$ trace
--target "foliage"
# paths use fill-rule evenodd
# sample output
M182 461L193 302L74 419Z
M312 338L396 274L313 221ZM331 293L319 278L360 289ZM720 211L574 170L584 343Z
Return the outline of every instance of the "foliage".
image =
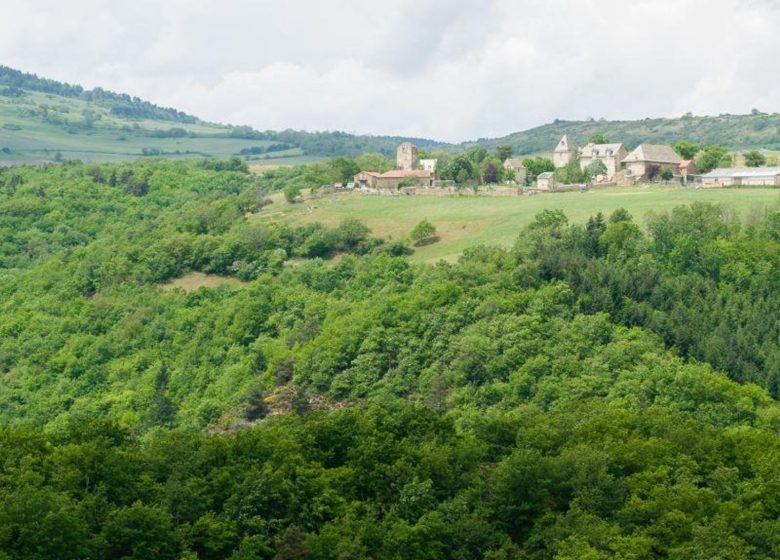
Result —
M525 158L522 162L527 171L526 180L530 183L534 182L541 173L555 171L555 165L551 159L542 157L537 157L533 158Z
M434 225L426 219L424 219L413 228L410 234L411 239L414 241L415 245L421 245L429 242L436 237L437 231Z
M688 140L683 139L674 144L674 148L675 152L684 160L693 160L694 158L701 149L699 145L695 143Z
M669 181L673 179L674 177L674 171L670 168L667 167L660 170L660 178L665 181Z
M609 142L604 134L599 133L593 135L588 138L588 143L597 144L608 144Z
M495 156L503 163L512 156L514 152L512 146L508 145L501 145L496 148L495 152Z
M710 145L703 147L695 161L696 165L700 172L705 173L719 167L730 167L732 162L731 157L725 147L718 145Z
M582 170L579 158L574 158L564 166L555 170L555 176L557 181L562 184L576 184L590 181L591 177L589 166Z
M751 150L744 155L745 163L746 167L758 167L766 165L767 161L765 156L760 152L756 150Z
M608 171L606 166L603 161L598 159L594 159L587 167L587 171L590 177L594 178L600 175L606 175Z
M762 559L779 557L780 391L780 212L773 210L743 226L724 208L698 203L651 216L644 232L622 208L607 218L596 212L582 227L557 209L541 212L511 249L473 247L456 262L414 266L399 247L372 240L367 226L351 218L332 228L258 223L250 217L275 181L302 181L306 170L290 170L267 178L196 163L147 160L131 165L84 165L77 162L43 168L16 168L0 173L0 549L2 558L243 558L461 558L733 558ZM248 272L245 285L186 291L161 289L159 283L193 269L228 275L235 266Z

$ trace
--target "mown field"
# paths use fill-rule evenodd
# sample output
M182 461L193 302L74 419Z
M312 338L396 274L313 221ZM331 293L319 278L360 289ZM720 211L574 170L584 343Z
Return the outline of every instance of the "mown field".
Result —
M402 240L421 219L428 219L436 226L441 240L437 243L417 249L413 258L418 261L453 260L468 247L479 245L511 246L523 228L543 209L562 209L573 223L583 223L598 211L607 215L617 208L625 207L642 225L648 212L664 212L677 206L698 202L707 202L724 205L746 220L763 213L766 207L780 207L780 190L771 188L737 189L689 189L674 187L641 186L637 187L594 190L584 193L574 192L518 197L457 197L385 197L367 196L357 193L307 197L303 204L289 205L278 195L273 205L266 208L252 219L301 224L319 222L333 227L346 218L358 218L370 226L375 236Z

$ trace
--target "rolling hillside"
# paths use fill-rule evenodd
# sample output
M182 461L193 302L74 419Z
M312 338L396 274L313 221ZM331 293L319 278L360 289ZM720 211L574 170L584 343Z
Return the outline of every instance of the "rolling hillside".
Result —
M759 148L780 149L780 114L765 114L757 112L749 115L687 116L680 118L658 118L633 121L608 121L604 120L570 121L557 120L552 123L499 138L479 140L462 144L464 148L483 146L491 150L500 145L511 145L518 155L550 152L563 134L569 134L578 145L584 145L589 137L601 133L611 141L624 142L630 149L643 142L665 144L672 144L685 138L703 144L722 144L731 149Z
M310 132L289 130L279 131L258 131L249 127L209 123L175 109L157 106L141 99L96 88L89 90L0 66L0 165L80 159L88 162L130 160L152 155L170 158L242 156L251 162L263 164L296 164L333 156L377 152L392 156L399 142L410 141L423 148L455 151L481 146L491 149L508 143L520 155L548 152L565 132L581 145L593 134L602 134L614 141L622 141L632 148L642 142L671 144L683 138L706 144L720 143L731 149L755 148L780 149L780 114L723 115L715 117L650 118L636 121L557 121L503 137L455 144L420 138L355 135L337 131Z
M372 151L393 154L397 143L408 140L420 146L431 148L444 145L429 140L413 138L357 136L341 132L257 131L249 127L209 123L174 109L161 107L125 94L118 94L101 89L85 90L81 87L45 79L0 65L0 165L49 162L70 159L80 159L87 162L130 160L147 156L182 157L225 157L239 155L253 162L265 164L295 164L335 155L354 155Z

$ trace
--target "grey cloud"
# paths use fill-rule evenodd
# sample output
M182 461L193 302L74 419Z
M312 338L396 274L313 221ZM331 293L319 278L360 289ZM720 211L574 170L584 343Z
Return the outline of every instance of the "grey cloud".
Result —
M125 91L217 121L250 124L259 128L343 129L360 133L409 134L455 140L503 134L559 118L618 118L747 111L754 106L766 111L780 110L780 89L771 71L780 52L778 2L766 0L667 0L627 2L623 0L396 0L392 2L353 0L222 1L206 0L140 1L125 3L79 0L65 3L48 0L10 3L0 24L0 59L3 63L62 80Z

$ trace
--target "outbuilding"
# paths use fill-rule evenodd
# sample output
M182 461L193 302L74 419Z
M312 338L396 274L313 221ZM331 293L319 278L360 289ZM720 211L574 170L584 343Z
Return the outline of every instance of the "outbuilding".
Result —
M701 182L703 187L744 186L780 186L780 167L757 167L755 168L721 168L715 169L701 176Z
M555 176L554 172L544 172L539 174L537 178L537 189L544 191L554 191L556 183Z

